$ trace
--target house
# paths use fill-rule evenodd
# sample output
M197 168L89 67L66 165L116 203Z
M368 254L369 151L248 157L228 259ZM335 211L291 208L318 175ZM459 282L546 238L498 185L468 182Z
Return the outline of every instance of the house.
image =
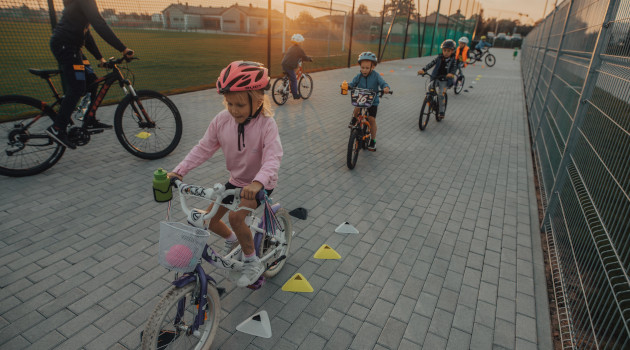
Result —
M247 7L245 6L233 5L229 7L214 7L190 6L187 4L171 4L162 11L163 21L164 28L189 30L194 29L200 29L213 30L225 32L231 32L255 34L262 32L267 29L267 24L268 10L265 8L258 8L251 5ZM282 14L276 10L272 10L272 14L273 20L281 20Z

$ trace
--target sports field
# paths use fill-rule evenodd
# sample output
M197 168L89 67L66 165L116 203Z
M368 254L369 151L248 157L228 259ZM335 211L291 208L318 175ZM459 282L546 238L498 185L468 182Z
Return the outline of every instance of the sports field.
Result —
M213 84L221 69L231 61L240 59L267 62L267 38L263 37L141 29L113 28L121 40L129 47L135 50L140 60L132 62L129 66L135 74L135 86L139 89L150 89L170 93L185 91ZM51 96L44 82L37 77L28 73L26 68L56 68L56 62L49 49L50 25L45 23L12 22L2 20L0 24L0 55L2 59L0 73L0 95L9 94L25 94L49 101ZM305 64L306 71L347 65L347 51L341 51L341 41L330 41L330 56L328 56L328 43L324 37L323 40L308 39L303 46L307 54L315 57L314 62ZM273 37L271 48L271 71L274 76L281 74L282 46L281 37ZM365 50L377 51L378 43L353 42L352 65L357 54ZM117 52L102 40L98 35L94 35L98 45L104 57L118 56ZM384 58L400 58L402 51L402 45L390 44ZM108 95L108 99L119 97L121 93L114 88ZM415 47L408 47L409 55L418 51ZM106 71L96 67L97 75L103 75ZM60 82L55 80L55 86L61 87ZM92 56L86 53L89 59L94 60Z

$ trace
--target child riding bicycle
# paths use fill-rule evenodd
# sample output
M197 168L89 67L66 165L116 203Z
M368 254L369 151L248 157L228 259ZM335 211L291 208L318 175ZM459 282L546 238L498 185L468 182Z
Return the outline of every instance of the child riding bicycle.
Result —
M374 70L377 64L377 58L375 54L368 51L360 54L358 58L358 62L360 66L360 73L355 76L348 86L352 88L363 88L377 91L382 89L385 93L389 93L390 87L380 75ZM376 118L379 101L378 94L374 99L372 106L368 108L368 119L372 136L372 140L368 146L368 150L372 151L376 151L375 141L377 129ZM355 124L357 115L360 111L360 107L355 107L352 119L349 125L350 128Z
M445 110L444 95L446 94L446 90L454 84L453 79L457 69L457 65L455 57L453 55L456 45L454 41L450 39L446 39L441 45L442 53L430 62L422 69L418 71L418 75L424 75L429 68L436 66L431 73L432 84L435 84L438 89L439 111L439 116L444 119L445 115Z
M297 88L297 80L295 70L298 66L298 62L300 59L304 61L312 61L311 57L307 56L301 46L304 41L304 37L300 34L294 34L291 39L293 45L287 49L284 55L283 59L281 63L283 70L288 75L290 82L290 88L294 99L298 99L301 98Z
M480 40L475 47L475 51L480 58L483 52L481 51L487 47L492 47L493 45L486 41L486 36L481 36Z
M181 179L190 171L212 157L220 147L223 152L230 177L225 186L228 189L241 188L241 207L256 209L260 204L255 195L264 188L269 195L277 185L278 173L283 151L270 102L264 91L269 85L270 80L267 69L259 62L234 61L222 70L216 84L218 93L224 95L224 104L226 108L212 120L205 134L199 142L168 176ZM210 220L209 229L225 239L224 255L230 252L236 243L240 243L243 254L243 268L242 275L236 282L237 286L242 287L253 284L264 271L264 266L256 255L251 232L244 219L249 213L248 209L229 212L229 221L233 231L221 220L228 209L222 205ZM223 200L223 204L231 204L235 196L230 196Z
M460 38L458 42L459 44L455 52L455 58L457 61L460 72L461 74L461 68L463 67L467 67L467 62L466 62L468 58L469 49L467 45L469 43L469 39L465 36Z

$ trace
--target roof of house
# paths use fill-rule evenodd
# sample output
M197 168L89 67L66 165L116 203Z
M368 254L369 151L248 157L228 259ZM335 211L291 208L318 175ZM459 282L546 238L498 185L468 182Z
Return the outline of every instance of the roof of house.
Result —
M253 17L267 17L267 8L252 7L236 5L236 4L229 7L214 7L192 6L181 4L171 4L162 11L163 12L171 8L175 8L186 14L203 15L211 15L215 16L222 15L226 11L232 8L235 8L243 12L248 16ZM282 16L280 12L276 10L272 10L273 17Z

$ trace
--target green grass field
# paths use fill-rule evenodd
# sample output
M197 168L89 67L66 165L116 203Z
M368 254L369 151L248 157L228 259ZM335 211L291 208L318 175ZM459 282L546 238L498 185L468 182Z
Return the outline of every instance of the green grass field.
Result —
M267 37L255 37L205 33L117 28L113 28L121 40L129 47L134 49L140 60L132 62L129 66L135 74L135 88L140 89L150 89L170 93L174 93L208 87L214 83L221 69L232 61L241 59L267 62ZM27 68L57 68L56 62L49 49L50 25L45 23L11 22L3 20L0 24L0 56L2 60L0 72L0 95L9 94L23 94L49 101L51 95L44 81L27 72ZM340 41L331 41L331 56L328 58L328 44L326 40L308 40L305 44L304 48L308 55L316 57L314 62L305 64L306 71L336 67L343 67L347 65L347 50L342 52ZM272 75L276 76L281 74L280 62L282 58L281 39L273 37L271 47ZM377 51L378 43L353 42L352 55L352 65L359 52L367 50ZM97 35L93 33L104 58L120 55ZM384 59L400 58L402 54L402 44L389 44ZM122 92L114 86L108 95L108 100L120 97ZM417 46L408 46L408 57L417 56ZM99 76L105 74L105 70L96 67L96 71ZM58 79L53 82L61 90L61 85ZM93 63L94 59L89 53L84 52Z

